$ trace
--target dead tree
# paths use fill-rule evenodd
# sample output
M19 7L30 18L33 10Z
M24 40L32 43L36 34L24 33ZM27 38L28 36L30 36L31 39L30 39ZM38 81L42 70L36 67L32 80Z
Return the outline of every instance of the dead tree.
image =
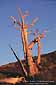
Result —
M35 63L33 61L32 57L32 53L31 53L29 48L28 47L28 42L27 35L27 31L28 27L34 26L33 25L37 20L37 19L36 17L33 21L32 19L32 23L30 25L26 24L25 26L24 21L24 19L26 15L26 13L24 16L21 10L20 9L19 7L19 11L21 18L22 21L21 22L16 20L15 18L11 16L11 17L14 21L14 23L18 24L20 28L22 41L24 54L24 57L27 62L28 68L28 74L32 76L35 76L33 75L38 74L38 68L37 68Z
M40 42L41 38L44 38L44 33L42 33L38 35L34 40L30 42L29 47L29 49L33 49L32 48L36 42L38 46L37 52L38 52L37 65L39 65L41 61L40 54L41 45Z

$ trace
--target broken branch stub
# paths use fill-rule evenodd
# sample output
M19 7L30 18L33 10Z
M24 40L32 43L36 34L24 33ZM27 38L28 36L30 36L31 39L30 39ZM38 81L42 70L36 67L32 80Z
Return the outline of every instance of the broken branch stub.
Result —
M27 75L27 72L22 63L17 56L15 52L11 46L10 44L9 46L15 56L16 60L17 59L19 67L20 66L22 73L22 74L26 79Z

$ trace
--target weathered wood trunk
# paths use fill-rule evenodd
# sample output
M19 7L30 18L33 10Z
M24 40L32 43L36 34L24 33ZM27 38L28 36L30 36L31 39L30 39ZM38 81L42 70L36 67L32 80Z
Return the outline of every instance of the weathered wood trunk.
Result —
M23 16L22 23L22 29L21 34L23 47L24 55L24 57L26 61L28 68L28 75L34 76L34 75L38 73L38 68L37 68L35 63L33 61L32 55L28 47L28 43L27 34L27 27L25 28L24 22L24 18Z
M38 43L37 41L38 47L38 56L37 61L37 65L39 65L41 61L40 54L40 47L41 49L40 44L40 37L38 37Z

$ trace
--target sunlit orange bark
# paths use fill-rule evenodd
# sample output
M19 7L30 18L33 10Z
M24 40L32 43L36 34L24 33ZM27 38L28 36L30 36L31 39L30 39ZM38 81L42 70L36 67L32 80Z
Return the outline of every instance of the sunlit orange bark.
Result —
M29 49L33 49L32 48L36 42L38 46L37 52L38 52L37 64L39 65L41 61L40 55L40 51L41 47L40 42L41 38L45 37L44 36L43 32L40 36L39 34L38 37L37 37L32 41L30 43L28 47Z
M40 37L38 37L38 43L37 41L38 47L38 53L37 64L39 65L41 61L40 54L40 47L41 49L40 44Z
M28 70L29 73L27 74L31 74L29 75L33 76L38 73L38 68L37 68L35 63L33 61L32 54L29 48L28 47L28 43L27 34L27 30L29 26L24 24L24 14L23 16L21 11L20 9L20 13L22 21L20 24L20 22L18 23L17 21L17 23L20 27L21 35L23 47L24 55L24 57L28 65L29 70L28 68L29 72ZM33 20L30 26L34 26L33 25L36 21L37 20Z
M31 52L30 51L28 47L28 43L27 34L27 28L24 28L24 22L22 27L23 31L23 34L22 39L25 41L23 41L25 48L24 49L25 57L26 61L28 64L29 71L28 71L31 76L33 76L38 73L38 70L36 66L33 61Z

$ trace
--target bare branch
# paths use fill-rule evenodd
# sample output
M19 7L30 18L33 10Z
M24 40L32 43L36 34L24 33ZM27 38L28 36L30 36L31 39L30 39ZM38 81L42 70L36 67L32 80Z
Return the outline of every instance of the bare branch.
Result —
M29 12L27 10L24 15L24 16L28 16L29 14Z
M39 17L35 17L32 21L30 25L32 25L32 26L37 22L38 18Z
M22 18L22 16L23 14L21 9L19 7L18 9L19 13Z
M14 22L15 24L16 22L16 21L15 17L11 16L11 18Z
M21 25L20 21L18 21L14 18L16 17L11 16L11 20L12 19L15 25L15 23L18 24L20 27Z
M32 33L32 30L29 31L31 32L27 32L28 35Z

